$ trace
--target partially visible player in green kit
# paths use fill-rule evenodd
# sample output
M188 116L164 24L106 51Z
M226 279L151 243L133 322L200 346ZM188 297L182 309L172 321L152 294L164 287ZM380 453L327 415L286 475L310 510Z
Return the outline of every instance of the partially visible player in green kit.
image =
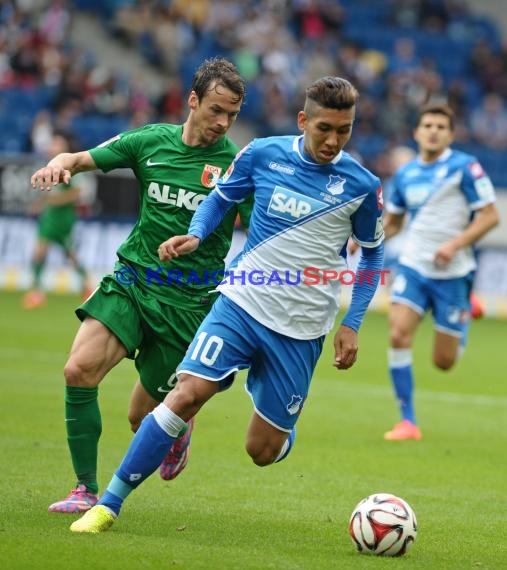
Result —
M40 215L38 219L37 238L32 258L32 264L33 282L31 288L24 296L22 302L25 309L36 309L46 304L46 294L42 287L41 279L50 245L55 244L62 248L66 258L72 265L79 276L82 293L85 299L89 294L87 272L77 258L72 239L72 235L77 218L76 207L80 197L79 176L68 184L59 184L50 195L32 204ZM48 158L52 158L61 153L71 151L74 143L73 137L63 132L55 132L52 136L47 149Z
M50 190L54 185L70 182L71 176L79 172L100 169L106 172L116 168L131 168L139 182L140 208L137 222L126 240L117 251L118 259L113 273L106 275L93 295L75 311L82 322L75 338L65 368L65 418L69 448L78 484L66 498L50 505L49 512L74 513L89 510L98 500L97 461L101 422L98 400L98 385L108 372L125 357L134 358L139 377L131 397L128 419L134 432L144 417L163 399L176 383L175 370L215 297L208 293L217 286L231 242L235 220L239 212L243 226L247 228L251 207L246 203L232 209L219 227L194 254L171 262L170 270L159 261L157 249L160 243L172 235L186 234L193 213L231 163L239 149L225 134L235 121L245 97L245 83L233 64L221 57L204 61L195 73L188 99L189 113L183 125L159 124L148 125L119 135L89 151L60 154L32 175L31 181L34 188ZM160 474L166 480L175 478L186 465L193 421L185 433L181 433L161 465Z

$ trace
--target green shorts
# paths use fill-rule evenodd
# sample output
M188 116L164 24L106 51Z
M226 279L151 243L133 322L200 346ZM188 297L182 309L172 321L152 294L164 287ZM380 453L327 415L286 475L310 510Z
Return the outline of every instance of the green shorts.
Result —
M151 397L158 401L162 401L167 393L173 388L176 382L176 370L202 321L211 308L211 304L198 311L190 311L173 305L165 304L137 286L123 286L111 275L107 275L102 280L99 287L91 297L76 309L77 316L82 320L87 316L97 319L113 332L127 350L127 357L135 360L135 364L142 384Z
M73 210L69 210L65 208L52 208L43 212L39 220L38 227L38 236L49 242L56 243L62 246L66 250L70 249L72 241L72 233L76 220L76 216Z

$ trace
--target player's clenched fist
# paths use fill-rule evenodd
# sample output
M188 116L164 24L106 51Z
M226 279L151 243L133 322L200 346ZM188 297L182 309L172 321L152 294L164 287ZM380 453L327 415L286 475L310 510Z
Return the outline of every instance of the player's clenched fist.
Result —
M158 251L159 259L162 261L168 261L176 257L190 253L196 250L199 245L200 241L196 236L190 235L181 235L179 236L174 236L164 242L159 246Z

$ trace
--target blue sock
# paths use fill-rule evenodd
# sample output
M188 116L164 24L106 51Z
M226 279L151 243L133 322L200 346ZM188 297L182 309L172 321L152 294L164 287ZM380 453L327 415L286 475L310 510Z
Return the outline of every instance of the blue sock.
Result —
M116 516L119 514L123 501L135 488L129 485L128 485L122 481L114 474L106 490L99 500L97 504L105 506L111 510Z
M279 462L286 458L290 452L293 446L296 436L296 428L295 425L292 429L279 454L275 461L275 462Z
M460 348L461 353L465 351L464 350L467 344L468 336L471 322L470 318L465 325L463 329L462 334L460 340L460 345L459 350Z
M412 349L389 349L388 356L389 370L394 390L398 400L401 416L403 420L408 420L413 423L416 423L414 406L413 401L413 390L414 386L412 364Z
M110 508L117 516L124 500L130 493L155 471L171 448L181 429L185 426L185 422L161 403L153 412L144 418L129 447L125 456L102 497L98 503Z

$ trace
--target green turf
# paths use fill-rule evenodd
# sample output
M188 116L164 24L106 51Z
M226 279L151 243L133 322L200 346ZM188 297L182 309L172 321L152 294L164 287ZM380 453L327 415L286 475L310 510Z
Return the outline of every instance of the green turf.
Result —
M506 524L507 520L507 401L505 377L507 324L503 321L484 320L473 323L468 350L456 369L447 373L435 371L430 364L431 330L429 321L420 328L415 356L418 416L425 438L420 442L386 443L381 434L398 419L385 367L386 315L369 313L360 336L360 356L355 368L343 373L332 368L331 343L327 344L316 373L309 398L299 424L295 450L285 462L263 469L253 466L243 448L244 434L252 407L239 378L234 388L212 400L198 416L189 465L182 476L169 484L154 476L129 498L118 521L110 531L99 536L73 535L67 528L76 516L48 514L47 505L67 493L74 481L66 445L63 418L63 379L61 371L78 323L72 311L78 297L51 296L47 307L30 313L20 309L20 294L1 292L0 299L1 410L0 564L2 569L134 569L307 570L391 568L446 570L507 568ZM352 508L361 498L374 492L392 492L404 498L413 506L419 521L419 536L410 553L399 559L375 558L355 553L346 528ZM100 455L100 481L104 488L131 438L125 413L135 374L132 364L125 360L110 375L101 388L103 427Z

